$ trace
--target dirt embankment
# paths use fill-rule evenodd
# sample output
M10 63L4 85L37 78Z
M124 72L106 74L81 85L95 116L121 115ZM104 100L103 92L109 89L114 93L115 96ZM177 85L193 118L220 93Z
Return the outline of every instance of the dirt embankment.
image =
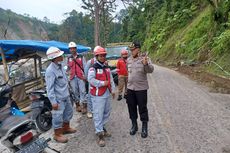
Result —
M230 94L230 78L226 78L221 76L214 75L203 70L202 65L188 65L172 66L168 66L164 64L160 63L158 63L159 65L166 66L179 72L186 75L190 78L197 81L198 82L207 86L210 88L210 92L213 92L226 94Z
M191 78L200 82L210 87L212 93L213 92L217 92L221 93L230 94L230 79L219 76L214 75L210 73L203 71L201 67L199 66L181 66L177 68L178 71L187 75Z

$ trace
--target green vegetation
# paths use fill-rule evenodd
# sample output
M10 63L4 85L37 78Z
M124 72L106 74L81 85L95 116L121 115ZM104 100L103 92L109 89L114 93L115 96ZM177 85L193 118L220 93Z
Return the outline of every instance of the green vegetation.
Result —
M25 39L48 40L54 40L66 42L74 41L80 44L89 46L94 47L94 21L90 15L83 15L83 13L72 10L71 12L65 13L66 19L59 25L51 23L47 17L44 17L43 21L36 19L38 18L31 17L27 14L23 15L19 15L9 10L4 10L0 8L0 39ZM112 22L106 26L109 30L108 37L105 43L110 42L121 42L122 39L121 34L121 23ZM101 32L101 37L103 36Z
M225 71L230 72L230 0L189 0L143 0L133 0L133 3L125 10L121 10L117 17L118 22L112 22L105 28L110 30L107 38L106 36L106 43L115 42L130 42L134 40L139 40L143 45L142 51L146 50L150 52L150 56L159 61L164 61L165 63L176 64L182 61L188 63L195 63L202 64L204 69L212 73L220 75L226 75L216 64L220 65ZM74 10L66 14L67 17L60 26L58 25L50 23L48 18L44 18L44 21L40 21L33 17L18 15L8 10L7 11L0 9L0 24L1 39L31 39L54 40L58 40L66 42L73 41L89 46L94 47L94 21L92 17L88 15L84 15ZM6 38L3 37L10 18L10 22L6 37ZM105 38L103 37L101 41L105 43ZM99 34L103 36L104 33Z
M220 75L226 75L215 63L221 66L225 71L230 72L230 1L228 0L215 1L209 0L204 1L198 0L193 0L189 1L185 0L178 1L174 0L148 0L142 1L137 0L135 5L129 6L128 15L123 21L123 31L126 41L140 40L143 45L143 50L147 50L150 51L152 57L156 60L166 62L164 63L176 64L180 61L203 64L204 69L212 73ZM145 29L141 27L145 25Z

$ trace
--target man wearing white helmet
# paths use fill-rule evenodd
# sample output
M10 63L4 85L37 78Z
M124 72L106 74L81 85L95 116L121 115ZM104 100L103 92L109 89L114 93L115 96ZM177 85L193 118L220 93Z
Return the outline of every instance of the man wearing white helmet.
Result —
M58 142L65 143L69 140L62 134L75 133L76 129L70 128L70 121L73 115L73 108L70 100L68 86L68 79L62 66L61 63L63 60L63 56L62 56L64 52L59 49L60 48L54 47L50 47L46 52L48 59L52 61L50 65L48 67L45 74L45 78L48 97L52 105L52 125L54 129L54 137L52 138Z
M76 100L76 109L78 112L82 112L82 114L85 114L87 111L87 101L85 83L86 79L85 75L84 70L86 63L85 59L84 57L77 54L77 46L74 42L70 42L68 46L70 51L72 55L69 57L68 58L68 66L70 70L70 83L72 87L76 98L81 98ZM81 103L82 106L80 106ZM79 103L80 100L80 104Z

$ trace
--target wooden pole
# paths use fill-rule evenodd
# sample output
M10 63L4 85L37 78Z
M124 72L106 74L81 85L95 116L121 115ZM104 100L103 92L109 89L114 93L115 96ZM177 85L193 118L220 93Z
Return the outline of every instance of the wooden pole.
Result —
M5 81L8 81L9 79L9 74L7 65L5 56L4 52L0 46L0 49L2 60L3 65L4 69L4 73L5 71L4 76Z
M41 83L42 87L44 87L44 83L43 76L41 73L42 69L42 66L41 57L38 57L39 65L39 74L41 79Z
M35 55L34 60L34 64L35 74L35 78L38 78L37 71L37 59Z

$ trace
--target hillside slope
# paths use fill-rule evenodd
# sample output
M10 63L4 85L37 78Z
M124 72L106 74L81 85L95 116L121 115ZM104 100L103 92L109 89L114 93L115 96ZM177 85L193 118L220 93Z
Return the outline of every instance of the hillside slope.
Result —
M48 32L51 27L55 25L49 23L43 22L35 18L28 17L20 15L17 14L9 10L5 10L0 8L0 39L25 39L44 40L48 40L49 38L48 36L49 32Z
M221 1L207 0L203 1L199 0L182 0L178 1L174 0L144 0L146 1L137 0L136 4L129 7L127 16L123 20L123 32L125 40L128 41L138 40L143 44L142 51L147 51L150 55L154 62L164 65L176 67L175 69L187 74L192 77L202 82L207 82L214 88L218 87L217 91L223 89L223 93L230 93L230 14L230 1Z
M224 1L207 0L203 1L199 0L182 0L178 1L174 0L136 0L135 5L131 5L128 9L128 15L123 20L123 31L124 39L127 41L139 40L143 44L142 51L148 51L153 58L157 61L162 61L166 64L172 65L176 65L181 63L202 65L205 71L230 78L230 35L230 1Z
M204 68L209 72L221 75L228 76L230 71L230 53L229 48L230 29L218 29L215 24L212 20L212 9L208 6L202 10L191 22L188 22L186 26L180 29L175 31L167 40L162 47L158 49L156 54L154 56L159 59L172 63L176 64L179 62L187 63L188 64L195 63L204 64Z

